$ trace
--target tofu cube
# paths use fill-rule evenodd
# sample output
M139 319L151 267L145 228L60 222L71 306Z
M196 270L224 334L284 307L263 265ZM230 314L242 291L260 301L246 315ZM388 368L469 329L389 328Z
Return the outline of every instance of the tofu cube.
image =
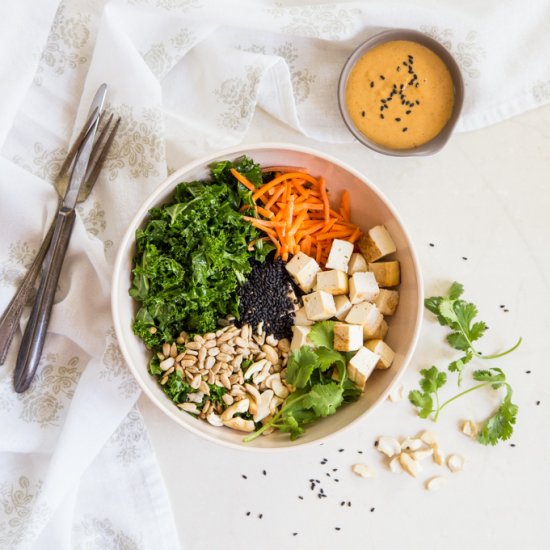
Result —
M335 350L346 352L359 350L363 344L363 328L359 325L353 325L345 323L334 323L334 339L333 346Z
M348 276L344 271L338 270L331 270L327 271L322 271L317 273L317 277L316 290L322 290L333 295L343 295L348 293Z
M297 285L305 292L311 291L316 280L316 275L321 269L315 260L304 253L300 251L285 265L286 269L289 274Z
M352 305L348 297L344 295L334 297L336 311L335 316L338 320L343 321L347 315L352 306Z
M376 330L372 331L363 327L363 334L364 340L377 339L385 339L389 329L388 325L384 319L382 321Z
M395 354L388 344L382 340L377 339L375 340L369 340L365 343L365 347L369 348L373 352L380 356L380 358L376 364L376 369L389 369L393 361Z
M396 251L396 246L385 226L379 225L370 229L367 234L362 236L358 242L358 246L368 262L373 262Z
M382 314L390 316L394 314L398 305L399 301L399 292L396 290L380 289L380 291L374 302L377 307Z
M290 347L291 352L298 349L304 345L308 345L314 347L314 344L310 341L308 337L311 327L301 326L296 326L296 325L292 327L293 335Z
M373 302L379 293L379 288L374 274L370 272L357 272L350 277L349 284L349 297L352 304L357 304L364 301Z
M303 300L306 314L309 320L314 321L327 320L334 316L335 312L336 312L334 299L332 295L324 291L320 290L303 296Z
M328 258L325 267L328 269L334 269L346 272L348 272L348 265L355 246L350 242L338 239L334 239L332 243Z
M296 310L295 314L294 325L299 326L310 326L314 324L314 321L309 320L306 314L305 309L303 306Z
M369 302L361 302L361 303L354 305L349 312L345 319L346 323L361 325L363 328L363 334L370 334L375 332L379 327L383 320L383 317L375 305Z
M400 285L400 265L398 261L389 261L385 262L368 263L368 270L373 273L379 286L382 287L390 287Z
M359 350L350 360L347 367L348 376L356 385L363 389L366 381L375 368L380 358L380 356L363 346Z
M376 366L377 369L387 369L391 367L395 355L393 351L383 340L379 339L368 340L365 344L365 346L374 353L380 356L380 358Z
M367 263L365 257L360 253L352 253L348 266L348 274L351 275L357 272L364 272L368 271Z

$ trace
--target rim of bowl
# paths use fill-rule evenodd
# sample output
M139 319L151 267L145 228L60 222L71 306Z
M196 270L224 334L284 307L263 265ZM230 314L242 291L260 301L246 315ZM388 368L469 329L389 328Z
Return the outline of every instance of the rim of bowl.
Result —
M340 74L338 85L338 106L344 122L354 137L364 145L377 152L386 155L399 157L410 156L422 156L434 154L443 148L452 134L462 110L464 99L464 83L460 67L450 52L441 43L429 36L419 31L401 28L382 31L372 36L358 46L347 59ZM455 99L451 116L441 131L429 141L417 147L406 149L393 149L379 144L365 136L354 124L347 109L345 98L346 85L351 71L360 57L369 50L377 46L393 40L410 40L428 48L441 58L450 72L454 87Z
M401 217L391 202L377 186L366 180L364 175L356 169L329 154L304 146L280 142L264 142L254 144L233 146L189 162L168 176L144 201L132 219L119 245L113 271L111 291L111 308L115 332L121 336L118 340L125 362L144 393L155 406L184 429L202 438L219 445L249 452L271 453L301 449L324 442L337 434L341 434L374 412L398 383L408 367L418 342L423 315L423 279L419 260L410 235ZM418 306L416 315L414 332L403 360L401 371L387 388L371 405L367 410L338 430L313 440L288 446L284 445L276 447L256 447L220 440L190 425L181 422L176 410L172 410L171 404L167 398L165 403L159 401L142 379L143 372L139 370L137 365L132 364L125 340L122 335L130 329L122 326L117 305L119 297L117 292L127 251L135 239L135 229L140 226L151 207L159 200L159 196L185 173L210 163L223 156L233 156L241 154L250 154L253 158L253 152L266 149L279 149L300 152L321 158L341 167L357 178L379 197L397 221L407 242L417 281L416 289Z

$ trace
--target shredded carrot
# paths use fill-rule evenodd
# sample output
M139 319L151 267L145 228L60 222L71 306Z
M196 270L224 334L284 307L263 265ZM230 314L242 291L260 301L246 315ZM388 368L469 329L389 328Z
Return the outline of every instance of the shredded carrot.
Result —
M242 184L251 191L255 192L256 188L248 179L233 168L231 168L230 171L233 176Z
M324 217L325 223L329 223L330 212L330 208L328 198L326 191L326 184L324 178L320 178L320 190L324 208Z
M344 190L342 194L340 211L345 221L349 221L350 219L350 199L348 189Z
M326 183L323 177L316 178L310 175L306 169L282 166L264 167L261 172L276 174L273 178L260 187L253 190L252 195L257 217L242 216L259 230L268 235L264 239L270 239L276 247L275 258L281 257L284 261L301 251L313 258L322 266L327 262L333 239L338 238L355 243L362 234L361 229L350 221L350 196L347 190L343 192L339 206L331 207L329 200ZM243 180L252 185L241 173L236 178L246 186ZM246 206L244 212L250 207Z

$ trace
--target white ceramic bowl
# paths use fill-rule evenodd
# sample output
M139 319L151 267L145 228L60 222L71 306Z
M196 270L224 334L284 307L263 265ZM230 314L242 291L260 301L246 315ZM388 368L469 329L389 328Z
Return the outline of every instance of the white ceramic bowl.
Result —
M117 337L126 362L146 395L169 417L187 430L215 442L242 449L273 451L319 442L363 419L383 402L406 368L415 347L420 327L423 304L423 289L420 268L411 240L398 214L387 198L360 173L329 155L308 148L288 144L268 143L232 148L195 161L174 172L143 204L130 224L123 238L115 263L112 289L112 310ZM397 246L395 257L401 262L402 280L400 287L400 302L396 315L387 319L390 328L386 341L395 351L395 359L391 369L375 371L366 384L365 392L357 402L343 406L336 414L309 426L303 436L292 442L287 434L276 432L246 444L241 441L245 434L225 428L214 427L178 409L164 393L155 378L149 374L147 367L150 353L139 338L134 335L131 328L137 305L128 293L131 283L132 262L135 252L135 230L145 224L149 208L168 201L178 182L209 177L208 166L213 162L228 159L232 160L244 154L248 155L262 165L283 165L307 167L312 175L323 175L327 182L327 188L332 196L338 198L342 189L349 189L352 220L366 230L375 224L385 224Z

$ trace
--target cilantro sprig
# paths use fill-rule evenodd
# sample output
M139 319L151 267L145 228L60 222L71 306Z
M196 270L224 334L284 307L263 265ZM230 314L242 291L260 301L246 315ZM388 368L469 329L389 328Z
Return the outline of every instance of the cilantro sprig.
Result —
M440 325L448 327L453 331L447 336L447 341L451 347L464 352L463 356L449 364L448 371L458 372L458 385L460 386L462 379L462 373L465 367L474 357L485 360L500 358L514 351L522 342L521 336L514 346L502 352L489 355L483 355L472 345L484 335L488 327L484 321L473 322L478 313L477 307L472 303L464 301L461 297L464 291L463 285L454 281L451 286L447 297L435 296L425 299L424 306L435 315Z
M286 400L282 407L273 418L244 440L246 442L252 441L271 427L290 434L290 439L294 440L304 433L306 425L324 417L332 415L343 403L356 400L362 391L347 377L347 356L333 349L334 321L325 321L314 324L308 336L311 342L319 347L314 348L305 345L294 351L290 356L286 372L286 381L296 388ZM336 382L332 375L335 370L339 373Z
M431 414L435 423L444 408L464 395L488 386L495 390L506 389L501 403L492 416L485 421L481 430L478 434L478 441L485 445L494 445L511 437L518 413L518 407L512 401L513 389L507 381L505 373L499 368L494 368L475 370L472 374L473 381L481 382L441 402L439 391L447 382L447 374L433 365L431 369L421 369L420 390L414 390L409 393L409 400L418 409L419 417L428 418ZM474 348L473 343L481 338L488 327L483 321L474 321L478 311L476 306L461 299L464 289L462 285L456 282L451 285L448 297L435 296L425 300L425 307L435 315L441 325L449 327L452 331L447 337L447 341L452 348L465 352L463 356L448 365L448 371L458 373L458 385L461 385L464 368L474 357L483 360L499 358L514 351L523 342L520 337L515 345L505 351L490 355L483 355Z

